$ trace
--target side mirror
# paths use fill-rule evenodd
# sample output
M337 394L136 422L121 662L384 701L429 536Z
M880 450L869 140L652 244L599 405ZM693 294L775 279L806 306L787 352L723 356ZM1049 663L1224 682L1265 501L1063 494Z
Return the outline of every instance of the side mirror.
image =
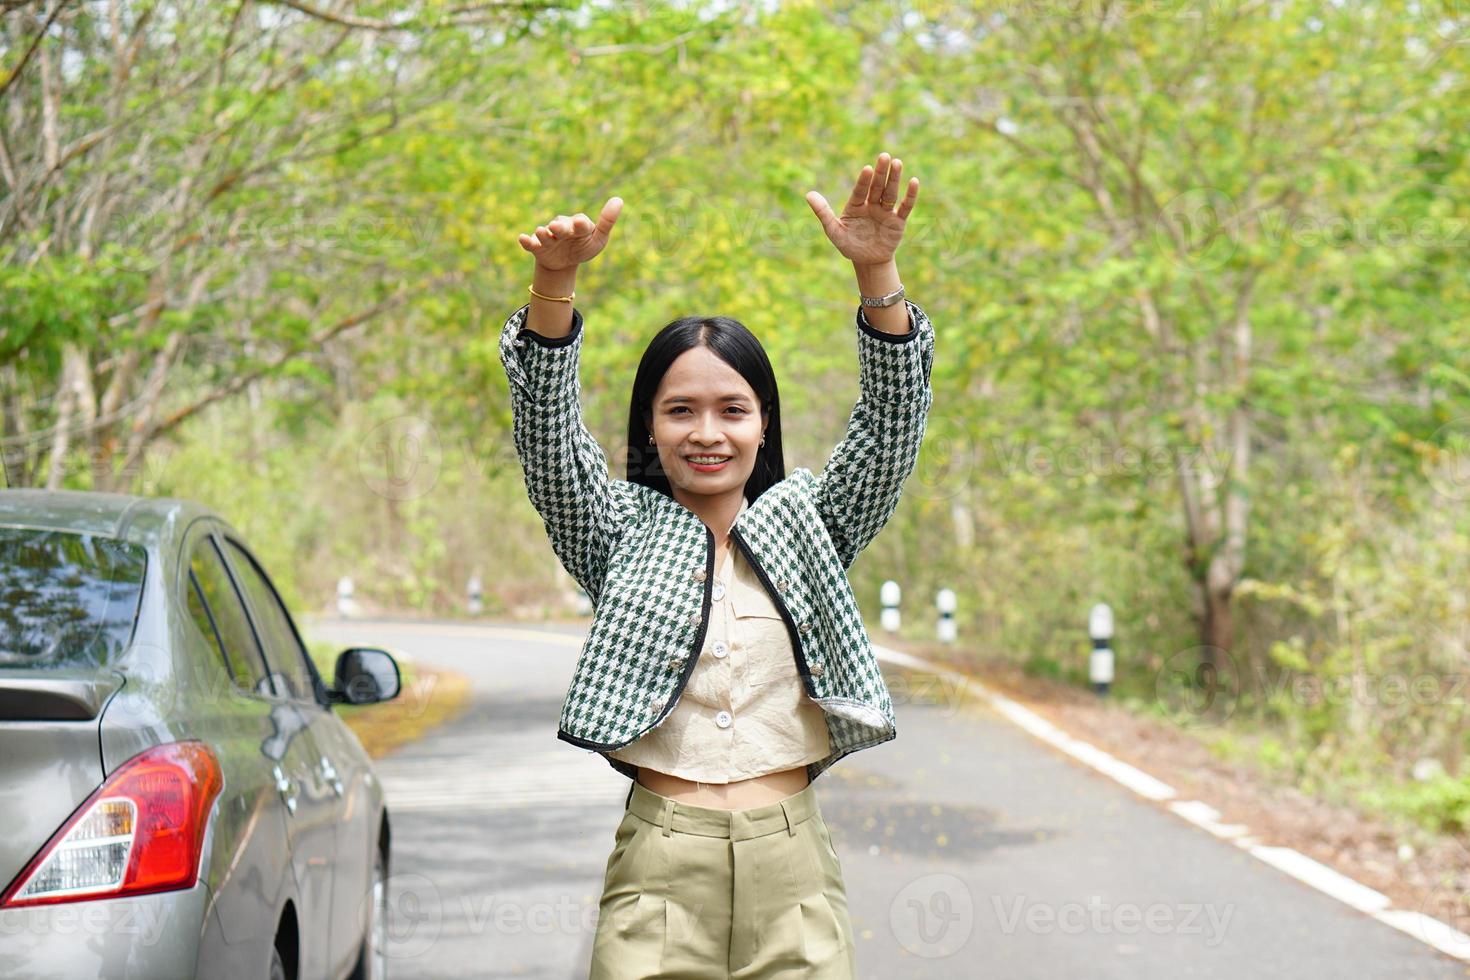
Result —
M375 703L392 699L400 693L401 677L396 661L389 653L381 649L353 647L342 652L335 663L334 688L330 693L332 702L358 705Z

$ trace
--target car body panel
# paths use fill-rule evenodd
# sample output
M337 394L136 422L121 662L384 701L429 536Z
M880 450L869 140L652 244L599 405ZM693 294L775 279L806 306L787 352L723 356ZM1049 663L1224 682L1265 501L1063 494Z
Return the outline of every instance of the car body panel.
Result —
M349 967L356 957L360 938L368 926L373 858L379 842L383 792L373 773L369 758L354 734L343 725L316 724L312 727L322 755L328 762L327 785L335 782L333 819L337 827L337 848L335 864L332 936L337 955L347 959Z
M197 976L199 963L209 955L209 946L203 942L210 892L208 884L200 880L193 888L145 895L37 907L0 910L0 977L107 978L111 980L170 980Z
M98 744L98 725L95 719L105 701L122 686L122 676L108 670L103 677L79 678L70 670L67 677L45 676L62 672L0 668L0 699L8 702L0 713L0 889L13 880L102 781L103 771ZM42 719L28 716L91 711L84 719ZM57 702L43 703L38 711L26 711L25 703L35 704L46 691L57 694Z
M201 540L246 542L222 517L194 502L63 491L0 490L0 525L43 527L113 536L142 545L148 551L143 593L132 643L106 665L106 680L89 686L56 670L0 671L0 691L6 674L50 675L58 688L56 710L101 708L93 719L0 722L1 753L35 775L11 779L14 762L0 760L0 835L27 839L15 855L0 851L0 887L4 887L103 779L141 751L165 743L197 738L215 750L224 786L210 814L197 885L188 890L0 911L0 929L19 929L24 942L0 930L0 976L267 976L276 927L290 904L302 935L299 980L339 980L351 971L363 933L373 849L387 817L382 789L357 739L319 695L308 700L283 697L267 678L259 690L242 690L192 617L187 602L190 553ZM82 944L66 928L69 920L108 922L130 917L139 925L131 931L115 926ZM146 942L140 931L160 915L168 925L167 937ZM291 785L285 793L277 781L277 765Z

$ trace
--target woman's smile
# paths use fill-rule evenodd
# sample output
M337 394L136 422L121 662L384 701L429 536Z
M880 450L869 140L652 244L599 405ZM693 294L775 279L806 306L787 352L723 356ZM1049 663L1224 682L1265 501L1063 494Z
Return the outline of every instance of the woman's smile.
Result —
M724 468L729 461L731 457L717 454L699 454L697 455L689 455L685 457L691 468L697 472L708 473L718 472Z

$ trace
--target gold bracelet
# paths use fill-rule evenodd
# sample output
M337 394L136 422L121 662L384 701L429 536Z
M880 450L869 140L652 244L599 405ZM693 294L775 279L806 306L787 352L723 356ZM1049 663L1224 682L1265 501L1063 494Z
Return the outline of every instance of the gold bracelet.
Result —
M538 293L533 286L528 286L529 291L536 297L546 300L572 303L575 296L575 290L570 295L563 297L558 297L548 296Z

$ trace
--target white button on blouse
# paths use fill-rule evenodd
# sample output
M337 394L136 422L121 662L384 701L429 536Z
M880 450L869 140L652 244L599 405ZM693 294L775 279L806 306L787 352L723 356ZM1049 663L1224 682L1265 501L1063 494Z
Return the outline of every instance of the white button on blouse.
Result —
M806 695L796 666L791 638L779 609L733 540L711 587L712 604L704 647L677 703L659 725L628 745L607 753L611 757L694 781L724 783L805 765L830 755L830 739L824 711Z

